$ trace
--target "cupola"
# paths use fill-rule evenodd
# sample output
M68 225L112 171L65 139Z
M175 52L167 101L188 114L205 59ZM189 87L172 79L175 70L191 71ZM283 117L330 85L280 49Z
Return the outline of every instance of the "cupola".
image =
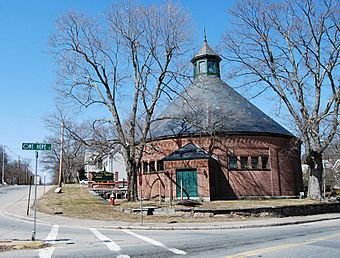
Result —
M193 63L194 67L194 78L196 78L202 75L216 76L220 78L220 68L219 64L221 60L221 58L208 44L206 38L206 36L204 36L204 41L203 45L196 55L195 55L191 61Z

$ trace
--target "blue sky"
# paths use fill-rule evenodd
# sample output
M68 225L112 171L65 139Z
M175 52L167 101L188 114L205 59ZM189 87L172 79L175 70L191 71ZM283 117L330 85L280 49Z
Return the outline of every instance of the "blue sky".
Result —
M70 10L79 10L89 14L99 14L107 8L114 1L104 0L30 0L0 0L0 7L0 72L1 76L0 85L1 92L0 96L0 144L6 144L9 156L12 160L17 159L19 154L21 159L28 158L32 160L31 167L34 168L34 151L21 151L21 143L26 142L41 142L51 133L45 128L44 119L48 113L54 111L55 103L55 93L52 88L55 81L56 66L53 57L48 54L48 40L54 31L55 21L66 12ZM232 5L234 1L216 0L210 2L198 0L181 0L180 2L191 14L195 28L196 42L192 43L198 49L203 41L203 29L206 29L209 44L214 47L220 39L228 23L227 9Z

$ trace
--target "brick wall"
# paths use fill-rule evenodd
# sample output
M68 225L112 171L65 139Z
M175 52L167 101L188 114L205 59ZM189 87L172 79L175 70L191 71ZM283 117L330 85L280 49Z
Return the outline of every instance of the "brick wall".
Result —
M198 191L198 196L210 200L239 198L246 196L293 196L297 195L301 188L301 180L300 145L296 143L296 139L287 137L256 135L249 136L245 135L233 135L229 136L210 137L206 136L171 139L167 139L149 142L145 150L143 161L148 163L161 160L161 159L189 143L194 143L213 156L210 160L196 160L170 161L164 162L164 171L151 173L144 173L143 178L143 194L145 198L152 198L159 197L159 193L163 198L176 197L176 169L191 168L197 169ZM262 157L268 157L268 168L262 169L251 169L251 157L258 157L258 163L262 166ZM237 157L237 161L238 169L228 169L228 156L233 156ZM248 167L240 169L242 156L243 161L248 161Z

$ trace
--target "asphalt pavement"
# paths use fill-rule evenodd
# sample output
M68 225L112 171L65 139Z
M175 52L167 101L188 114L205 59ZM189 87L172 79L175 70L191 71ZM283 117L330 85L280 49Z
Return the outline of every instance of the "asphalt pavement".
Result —
M282 218L266 217L249 220L242 219L238 221L222 222L192 223L157 223L143 222L142 226L139 221L134 222L112 221L90 220L79 219L71 218L59 215L54 215L37 212L37 223L49 225L56 224L71 228L86 228L90 227L99 228L116 229L159 230L191 230L226 229L249 228L255 228L277 226L291 225L321 221L340 219L340 213L334 213L304 216L286 217ZM31 207L29 215L26 215L27 211L28 196L22 196L14 201L11 205L3 208L3 213L9 216L18 218L24 220L33 220L33 210ZM37 193L39 199L44 193L44 187L39 185ZM51 186L46 186L45 191L47 192Z

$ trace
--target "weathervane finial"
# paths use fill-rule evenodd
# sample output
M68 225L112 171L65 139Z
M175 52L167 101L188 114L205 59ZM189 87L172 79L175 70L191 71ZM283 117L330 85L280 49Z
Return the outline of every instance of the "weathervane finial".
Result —
M207 42L206 37L206 32L204 27L204 42Z

